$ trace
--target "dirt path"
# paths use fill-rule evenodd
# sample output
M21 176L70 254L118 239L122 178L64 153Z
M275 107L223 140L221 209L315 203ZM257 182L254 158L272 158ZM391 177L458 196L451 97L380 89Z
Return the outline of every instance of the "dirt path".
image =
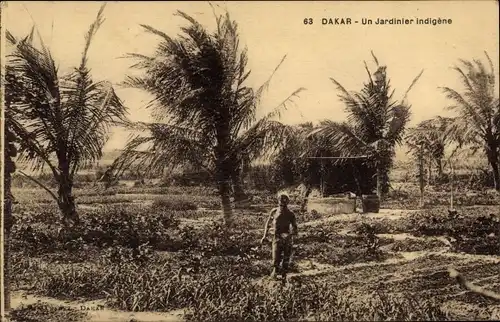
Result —
M435 255L441 255L448 250L443 250L435 252L426 251L418 252L407 252L395 253L401 255L387 259L383 261L364 262L351 264L340 266L328 265L317 263L315 263L320 269L315 268L306 270L299 273L295 273L289 274L290 278L301 276L307 276L324 275L332 272L336 272L353 269L353 268L368 267L380 266L389 265L400 264L412 261L423 257Z
M411 213L416 212L416 210L387 209L380 209L379 213L355 213L347 214L329 215L324 218L319 219L306 222L301 224L301 226L315 226L319 225L323 223L332 222L344 221L351 222L357 221L361 222L365 219L389 219L394 220L399 219Z

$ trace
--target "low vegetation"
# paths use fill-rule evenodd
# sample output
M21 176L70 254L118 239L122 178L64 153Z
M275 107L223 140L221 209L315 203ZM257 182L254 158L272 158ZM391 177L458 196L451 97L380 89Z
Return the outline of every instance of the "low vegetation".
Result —
M397 218L373 218L362 215L353 215L344 219L316 213L299 216L300 235L296 239L292 270L296 275L287 286L265 281L270 271L271 250L269 244L260 245L259 241L267 214L261 211L266 208L263 204L237 210L235 217L236 227L229 234L225 229L219 212L200 208L204 201L201 195L171 194L153 199L134 190L137 200L153 200L150 204L105 203L93 208L81 208L81 226L70 232L60 229L58 209L37 197L33 203L16 205L14 215L16 222L12 235L11 249L13 253L12 273L15 280L14 289L60 300L105 300L108 308L130 311L168 311L187 308L185 320L297 320L301 319L340 320L364 319L409 320L449 320L461 312L444 309L436 295L454 294L454 283L444 272L433 282L425 282L425 275L401 275L402 264L385 264L405 260L400 254L430 252L446 249L450 252L464 252L470 254L498 254L498 210L494 207L463 207L457 216L450 216L445 207L408 212ZM12 311L19 320L38 312L43 316L53 314L49 306ZM466 264L459 269L466 275L480 268L486 278L492 267ZM352 270L357 265L370 265L356 270L352 278L341 278L343 269ZM384 279L384 267L395 267L383 288L376 288ZM318 275L301 275L304 270L320 270ZM406 281L392 288L387 285L402 278ZM68 312L64 311L70 321L82 317ZM411 270L419 270L419 259L412 264ZM374 272L368 280L358 274ZM433 264L422 259L422 268ZM324 265L336 271L321 270ZM101 196L111 199L117 195Z

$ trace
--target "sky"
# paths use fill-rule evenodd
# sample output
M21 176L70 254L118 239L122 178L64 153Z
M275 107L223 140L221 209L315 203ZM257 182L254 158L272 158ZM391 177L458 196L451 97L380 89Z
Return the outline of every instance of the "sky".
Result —
M274 78L259 110L260 115L270 111L299 87L307 88L282 116L280 121L290 124L327 119L341 121L345 119L344 107L330 78L334 78L349 90L360 90L367 78L363 60L370 68L375 69L370 51L374 52L380 63L386 66L396 98L400 99L414 78L424 69L422 76L407 97L413 109L411 125L438 115L450 115L445 109L450 103L439 88L443 86L461 89L460 79L452 67L462 59L485 59L484 50L493 59L498 85L499 55L499 18L498 1L381 1L343 2L323 1L244 1L212 2L218 11L226 8L233 19L237 21L240 34L240 44L248 48L250 76L247 84L257 88L267 79L285 54L286 59ZM144 108L151 96L139 90L117 87L131 72L132 61L121 57L129 53L151 54L160 39L146 32L139 24L148 24L175 38L186 21L173 14L180 9L195 18L210 30L214 30L215 20L209 2L184 2L114 1L107 4L104 14L106 20L99 30L89 51L89 65L95 80L106 80L116 84L116 91L129 109L129 118L136 121L150 121L150 111ZM16 1L6 3L2 24L17 37L27 35L35 22L41 36L50 48L62 74L78 64L84 44L84 36L101 6L101 2L65 2L45 1L30 2ZM452 19L452 25L363 25L353 22L366 18L371 19L416 18ZM117 128L104 149L108 151L121 148L126 144L127 133ZM352 18L352 25L322 25L321 18ZM313 18L313 25L303 23L305 18Z

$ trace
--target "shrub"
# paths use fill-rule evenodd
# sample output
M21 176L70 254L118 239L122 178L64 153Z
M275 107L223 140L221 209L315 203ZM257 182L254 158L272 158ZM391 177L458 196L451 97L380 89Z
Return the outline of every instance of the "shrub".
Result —
M120 264L129 263L133 263L143 265L158 259L158 255L153 251L152 247L146 244L143 244L136 248L128 248L120 246L111 247L104 249L101 255L101 261L106 265Z
M104 207L81 214L81 224L71 230L62 230L58 223L54 224L55 219L53 213L46 214L44 219L42 215L23 216L13 228L12 235L12 250L28 254L37 255L59 251L81 253L84 257L90 246L105 247L117 245L132 248L136 248L143 244L147 244L155 249L162 250L171 248L172 236L178 225L178 220L174 218L175 212L171 211L166 211L158 213L151 213L147 207L118 207ZM42 223L45 218L49 224Z
M355 232L362 238L363 242L362 248L365 250L365 255L368 259L373 258L371 259L377 260L382 257L382 252L380 249L380 240L376 233L375 227L369 224L363 223Z
M213 222L198 229L189 226L181 227L179 237L180 241L179 248L189 252L196 251L200 252L203 256L219 256L224 255L245 257L254 258L261 258L266 256L260 247L258 235L254 232L250 232L246 229L242 230L232 230L229 234L221 222Z

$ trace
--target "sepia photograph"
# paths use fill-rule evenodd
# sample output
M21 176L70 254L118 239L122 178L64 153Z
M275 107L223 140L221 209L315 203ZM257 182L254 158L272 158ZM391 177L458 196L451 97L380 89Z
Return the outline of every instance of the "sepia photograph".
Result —
M463 1L414 1L0 1L1 125L2 142L1 319L9 322L163 321L500 321L500 88L499 2L495 0Z

